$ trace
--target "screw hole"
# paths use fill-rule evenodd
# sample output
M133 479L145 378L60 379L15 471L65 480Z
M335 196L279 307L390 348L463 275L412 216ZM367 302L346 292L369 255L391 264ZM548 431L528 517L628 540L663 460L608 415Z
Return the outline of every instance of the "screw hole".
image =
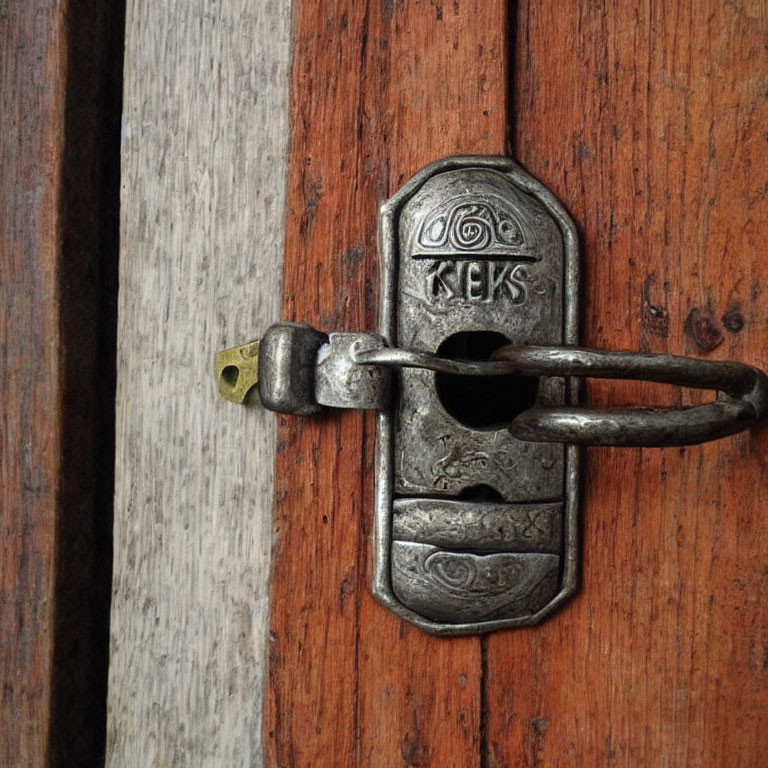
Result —
M233 365L227 365L221 372L221 378L226 384L230 388L234 389L237 384L239 378L240 372L238 367Z

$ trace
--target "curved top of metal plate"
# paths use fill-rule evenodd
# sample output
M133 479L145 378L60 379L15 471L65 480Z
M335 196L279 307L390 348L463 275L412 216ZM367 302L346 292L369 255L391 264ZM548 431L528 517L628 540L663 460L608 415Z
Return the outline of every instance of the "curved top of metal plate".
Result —
M382 288L380 310L380 331L390 343L394 343L396 332L395 305L396 277L395 272L398 250L398 220L402 209L433 177L453 171L473 169L494 172L541 204L556 222L562 236L564 251L563 285L570 287L574 293L572 301L567 292L564 298L563 341L566 345L578 343L577 293L579 282L578 236L575 224L563 206L549 190L512 159L501 156L453 156L430 164L417 173L380 207L379 232L379 248L382 261ZM521 255L535 253L534 236L526 236L524 220L512 210L513 221L522 225L523 242L517 251ZM503 202L506 189L502 185L499 195ZM457 189L457 196L470 191L465 189ZM503 251L505 243L497 244L497 250ZM508 249L512 254L516 250L513 246ZM502 210L509 204L504 200ZM426 258L430 249L424 248Z
M518 344L554 343L577 344L578 240L575 225L551 192L508 157L460 156L441 160L422 169L380 207L379 238L382 269L380 332L390 343L431 352L451 331L451 312L460 311L462 330L498 330ZM392 566L393 528L428 512L432 502L401 498L424 495L408 466L393 456L395 415L382 412L378 425L373 591L378 599L400 616L431 634L464 635L538 623L575 592L577 575L577 501L578 449L566 448L563 495L562 558L558 589L545 605L528 609L534 612L512 618L478 620L471 593L446 582L445 609L421 601L417 577L412 583L415 591L408 599L420 612L405 606L393 590ZM425 562L440 570L445 555L434 551L434 542L398 543L402 564L422 573ZM530 558L529 574L538 579L535 568L552 568L547 554L518 554L518 562L509 562L501 552L486 559L510 578L518 563ZM530 290L547 289L547 300L521 313L515 310L522 302L517 290ZM453 556L455 566L468 573L476 570L475 556L469 552ZM451 273L433 275L428 265L450 264ZM454 489L448 490L440 508L452 509ZM535 502L535 489L527 488L520 502ZM514 599L514 589L507 596L497 595L496 600ZM488 585L477 585L488 593Z

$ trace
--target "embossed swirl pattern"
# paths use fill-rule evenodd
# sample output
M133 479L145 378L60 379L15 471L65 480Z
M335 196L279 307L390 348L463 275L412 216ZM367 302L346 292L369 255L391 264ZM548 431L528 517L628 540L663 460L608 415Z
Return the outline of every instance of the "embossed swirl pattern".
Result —
M419 238L419 244L426 248L434 249L449 246L459 251L481 251L496 243L512 246L522 244L522 234L518 225L507 215L499 211L495 212L489 205L482 203L465 203L454 206L446 213L440 213L427 220L422 228Z
M480 250L487 247L491 241L493 234L492 222L482 216L490 212L483 206L468 205L457 208L454 212L452 225L449 230L449 238L453 246L463 250Z
M470 554L441 552L437 551L426 557L423 565L424 573L440 585L452 591L457 591L461 594L474 588L479 589L485 594L491 595L504 592L520 582L522 575L522 568L518 562L507 562L504 555L490 556L486 558L488 562L481 568L479 559Z

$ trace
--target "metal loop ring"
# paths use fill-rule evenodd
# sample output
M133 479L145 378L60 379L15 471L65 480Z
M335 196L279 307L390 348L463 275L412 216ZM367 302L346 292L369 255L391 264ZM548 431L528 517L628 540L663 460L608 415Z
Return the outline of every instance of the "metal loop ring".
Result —
M629 446L669 446L695 444L727 436L748 428L768 413L768 376L750 365L729 361L707 361L677 356L608 351L577 347L505 346L498 350L490 362L473 362L447 359L427 352L405 349L359 350L355 352L355 362L392 367L421 368L442 373L483 376L510 374L640 380L719 391L716 402L687 408L662 408L612 409L569 406L555 407L534 407L517 416L508 427L517 439L533 442L561 442L577 444Z

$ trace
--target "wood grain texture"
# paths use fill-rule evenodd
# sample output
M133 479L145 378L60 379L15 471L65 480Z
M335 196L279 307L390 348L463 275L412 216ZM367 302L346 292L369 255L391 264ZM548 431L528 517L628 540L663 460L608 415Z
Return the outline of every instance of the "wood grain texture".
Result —
M0 729L0 766L99 765L103 760L110 555L113 364L109 341L114 328L113 276L116 265L116 163L111 156L119 119L119 91L113 75L120 70L121 3L36 0L22 3L0 3L0 359Z
M517 157L567 204L583 232L584 302L583 340L590 345L742 360L768 367L768 300L764 284L768 230L768 7L763 2L522 2L518 8L514 87L514 150ZM765 462L768 437L764 429L698 447L679 449L591 449L586 452L583 501L583 572L581 592L560 614L534 630L495 634L487 639L487 766L764 766L768 685L768 475ZM592 383L588 401L599 404L694 402L691 393L642 384Z
M237 407L220 397L212 374L213 352L256 334L279 315L285 193L290 8L281 0L254 3L250 0L146 2L131 0L127 8L118 362L115 546L109 689L108 766L256 766L262 763L261 712L275 435L274 415L260 409Z
M373 508L373 421L370 414L335 412L313 420L280 416L276 470L275 542L271 588L270 663L265 719L268 765L295 768L324 766L480 766L481 660L479 639L439 640L408 626L373 600L370 593L370 538ZM283 317L311 323L326 331L376 328L378 283L376 233L378 206L419 168L445 155L461 153L503 154L506 129L506 2L459 0L452 2L301 2L295 4L291 151L289 165Z
M58 408L62 398L58 353L59 343L57 270L60 253L60 223L57 206L61 188L65 82L51 76L65 61L63 17L46 2L38 19L32 10L6 9L0 21L3 28L2 119L2 225L0 229L2 263L0 333L3 343L0 403L3 409L2 450L0 457L2 588L0 600L0 663L2 667L3 690L0 728L3 764L43 765L48 755L53 642L54 547L61 436ZM20 46L21 52L15 62L7 54L10 46ZM31 72L37 75L33 88L28 81Z

